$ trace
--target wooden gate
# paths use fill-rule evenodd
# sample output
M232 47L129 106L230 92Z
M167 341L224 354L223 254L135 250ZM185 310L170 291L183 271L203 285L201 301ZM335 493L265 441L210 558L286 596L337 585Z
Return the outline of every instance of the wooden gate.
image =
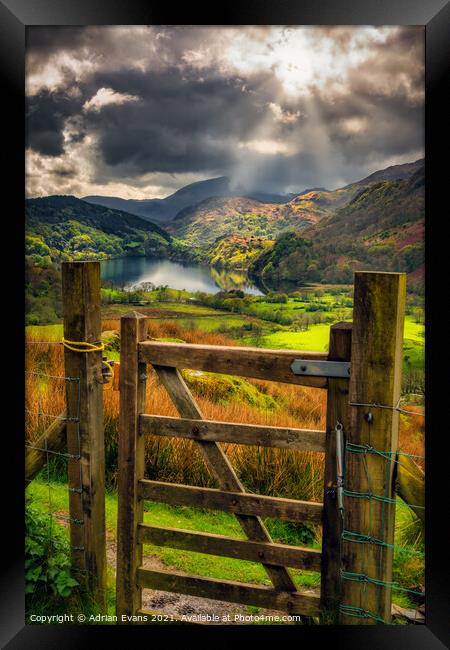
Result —
M336 424L341 422L348 442L396 452L398 416L395 406L372 415L378 405L394 405L399 395L405 282L404 274L357 273L355 277L354 323L341 323L331 327L329 353L184 344L147 341L146 317L134 311L121 318L120 412L119 427L119 499L117 567L117 617L147 613L142 608L142 588L148 588L279 610L289 614L321 618L322 622L336 622L339 611L345 623L375 621L363 614L358 622L341 608L343 599L358 600L357 583L342 584L342 565L348 571L357 568L380 580L390 581L394 509L383 510L383 546L364 550L367 564L361 567L361 545L344 536L337 496L339 488L336 471ZM187 368L328 389L326 431L275 427L205 420L178 369ZM222 442L325 452L324 504L247 493L221 447ZM146 543L262 563L273 585L269 587L143 568L142 547ZM220 489L202 488L144 479L144 451L146 435L188 438L195 441ZM147 500L233 512L248 539L240 540L224 536L148 525L143 520L143 503ZM273 543L261 517L323 523L322 551ZM358 524L363 533L376 540L381 513L381 504L369 498L368 504L361 498L346 501L344 528ZM179 413L179 418L145 414L147 363L152 365ZM321 596L298 592L287 567L321 571ZM376 583L365 586L368 612L375 611L390 620L390 588ZM380 474L386 462L375 455L369 459L376 487L392 497L395 491L391 472ZM352 459L347 470L348 485L355 494L367 494L368 487L358 459ZM367 407L372 407L370 420L366 415ZM368 505L371 519L367 520Z

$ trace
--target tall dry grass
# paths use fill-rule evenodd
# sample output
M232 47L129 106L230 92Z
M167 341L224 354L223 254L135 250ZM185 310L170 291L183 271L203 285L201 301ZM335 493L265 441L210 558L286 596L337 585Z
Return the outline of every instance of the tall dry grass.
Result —
M64 355L62 347L55 337L55 343L40 343L39 335L27 333L26 337L25 354L25 424L26 440L32 442L36 440L52 422L54 418L60 415L65 407ZM47 340L51 340L51 337L46 336Z
M404 407L409 413L400 415L399 440L399 449L404 452L416 456L414 459L424 470L425 466L425 420L423 407L409 404Z
M322 501L323 481L323 454L229 444L224 447L241 480L249 491L314 501ZM197 382L191 382L191 389L205 418L217 420L279 426L325 429L326 391L265 381L248 380L251 385L261 393L269 396L282 407L275 409L261 409L243 400L217 401L209 390L199 390ZM50 415L58 415L64 408L65 381L28 373L39 372L60 377L64 376L63 350L59 345L36 344L37 336L28 334L26 346L26 431L28 440L35 440L51 421ZM146 446L146 473L149 478L205 486L214 486L198 448L192 441L162 438L156 436L148 438ZM183 327L172 321L150 321L148 327L148 335L153 338L177 338L187 342L220 345L239 345L223 334L202 331L193 327ZM117 482L117 453L119 393L105 388L104 395L105 448L108 484L113 485ZM155 414L177 416L176 410L156 375L149 367L147 387L146 412ZM401 448L409 453L416 453L423 448L423 419L418 416L401 416L400 439ZM102 324L103 331L119 329L119 320L105 320ZM184 375L189 385L189 374ZM49 415L37 415L38 411Z

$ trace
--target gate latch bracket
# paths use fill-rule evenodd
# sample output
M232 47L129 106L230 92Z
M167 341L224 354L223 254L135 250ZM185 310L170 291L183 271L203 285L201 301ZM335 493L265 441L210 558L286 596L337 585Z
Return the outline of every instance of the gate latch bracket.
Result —
M307 360L303 359L295 359L291 365L292 372L296 375L312 376L323 377L348 378L350 377L350 362L332 361Z

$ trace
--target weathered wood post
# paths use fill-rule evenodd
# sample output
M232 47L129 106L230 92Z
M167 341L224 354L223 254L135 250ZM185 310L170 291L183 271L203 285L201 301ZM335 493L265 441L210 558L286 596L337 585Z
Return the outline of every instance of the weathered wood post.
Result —
M102 351L83 353L65 348L65 376L71 378L66 382L67 420L67 449L71 457L68 464L70 520L70 533L73 567L78 570L75 576L89 591L102 612L106 606L105 497L104 492L105 473L103 417L103 387L101 383ZM69 341L97 344L101 342L100 275L100 262L64 262L62 266L62 282L64 325L64 338Z
M391 587L395 514L394 469L394 454L397 450L399 415L397 408L401 386L402 351L406 282L406 274L357 272L355 276L355 287L351 355L351 374L349 390L350 424L347 434L345 477L344 524L342 543L342 584L341 621L345 624L370 624L391 622Z
M337 378L329 377L328 382L326 428L326 443L325 458L323 512L322 546L321 589L321 617L322 623L329 624L337 623L339 619L339 606L341 599L341 581L340 577L341 561L341 548L342 516L338 509L337 497L336 466L336 438L335 427L338 422L342 424L345 432L349 426L349 380L345 378ZM351 355L352 323L346 322L335 323L330 329L329 350L329 361L350 361Z
M138 361L138 342L146 340L147 330L147 320L145 316L134 311L124 315L121 319L120 381L119 447L118 454L119 480L118 490L119 498L118 502L116 604L118 623L123 623L119 618L123 615L134 615L141 606L141 590L137 583L137 569L142 563L142 544L137 541L138 524L143 521L143 501L139 499L137 491L138 481L144 478L145 460L145 437L139 435L138 415L145 411L146 377L146 364Z

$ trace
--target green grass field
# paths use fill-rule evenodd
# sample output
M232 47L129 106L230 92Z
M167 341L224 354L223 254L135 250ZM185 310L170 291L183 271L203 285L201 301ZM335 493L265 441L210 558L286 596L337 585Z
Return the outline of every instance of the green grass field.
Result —
M300 314L314 316L305 310L315 301L301 302L291 300L284 304L274 304L263 301L252 303L251 311L256 315L236 314L199 305L176 302L153 302L141 309L146 313L159 316L159 312L165 312L164 316L154 319L159 321L174 317L179 324L184 327L190 326L210 332L219 331L241 341L243 345L257 345L261 347L321 351L326 351L328 347L330 323L309 324L307 331L302 331L294 325L281 325L264 318L268 310L276 310L284 315L294 317ZM405 367L416 370L424 370L424 361L425 324L416 323L413 315L406 315L404 330L404 357ZM348 299L348 295L338 296L324 293L317 301L331 306L328 311L320 311L323 317L343 317L342 320L351 320L351 311L339 304ZM42 340L60 340L63 334L62 324L39 326L30 325L26 329L31 335ZM122 305L104 305L102 309L103 317L110 318L119 318L134 306ZM110 358L119 359L118 353L111 353ZM255 339L255 328L259 330L259 334Z
M279 331L265 335L262 340L262 347L320 351L328 350L329 334L330 325L326 324L318 324L309 326L308 331L303 332Z
M155 546L145 545L143 549L146 553L158 558L166 565L179 570L208 577L227 579L258 584L270 584L267 574L260 564L216 556ZM207 532L246 539L235 517L225 513L185 507L177 507L159 503L146 502L144 517L144 521L157 526L179 528L201 532ZM49 488L46 483L36 480L27 488L27 493L32 497L33 506L43 510L68 514L68 492L66 485L55 483L50 484L50 507L49 503ZM294 524L271 520L265 522L274 540L283 543L305 546ZM110 539L116 539L117 505L117 495L110 492L106 494L106 526ZM320 581L319 572L291 570L297 586L317 586ZM310 548L318 548L318 543L313 543Z
M144 554L156 557L166 566L189 573L214 578L266 585L270 584L266 573L261 565L250 562L192 552L149 545L144 545ZM144 517L146 523L163 527L172 527L224 535L242 539L246 538L234 517L225 513L187 507L178 507L146 501ZM68 493L66 485L58 483L47 484L37 478L27 489L27 493L32 499L32 506L44 512L49 512L68 515ZM394 557L394 578L400 584L408 586L423 579L423 560L419 557L411 557L397 550ZM304 543L296 525L278 520L264 520L274 541L294 545L313 548L320 548L320 539L308 545ZM396 545L405 549L404 540L405 530L415 526L417 521L407 506L398 497L396 512ZM106 510L106 526L108 543L114 546L116 538L117 506L117 494L107 491L105 504ZM298 588L318 588L320 584L320 573L312 571L290 569L291 573ZM109 565L108 574L108 600L110 613L114 613L114 566ZM406 607L412 605L407 592L395 590L393 594L393 602ZM68 528L64 530L68 537Z

